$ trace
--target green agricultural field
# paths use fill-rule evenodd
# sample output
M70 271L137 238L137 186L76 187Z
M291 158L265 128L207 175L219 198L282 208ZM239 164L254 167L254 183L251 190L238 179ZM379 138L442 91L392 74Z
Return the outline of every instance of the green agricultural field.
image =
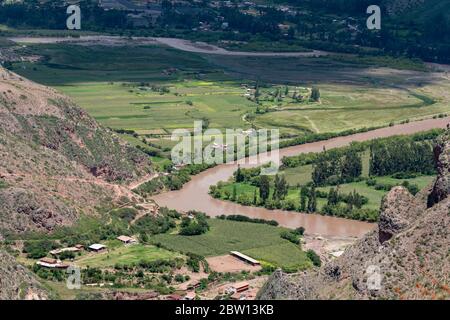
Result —
M187 74L194 78L201 71L213 78L217 70L208 68L209 64L200 56L186 53L172 49L155 46L127 46L119 47L97 46L84 46L65 44L40 44L38 45L27 45L26 53L38 55L44 57L39 63L20 63L14 64L14 71L18 72L24 76L40 83L55 86L70 85L93 82L119 82L164 81L178 79L180 73ZM171 68L178 71L166 73L165 71Z
M375 65L353 63L358 60L341 60L334 57L307 58L253 57L222 57L208 56L208 60L234 75L269 83L286 84L303 87L315 85L321 90L321 101L317 103L306 103L282 105L265 114L257 116L254 122L257 126L267 126L280 127L282 132L291 133L307 130L313 132L335 132L347 129L385 125L393 122L430 116L450 111L449 103L450 99L446 92L450 91L450 84L442 78L438 81L432 73L412 70L396 70L385 68L379 68Z
M429 115L430 111L439 112L449 109L442 107L435 109L434 102L431 97L420 95L416 92L399 89L372 87L361 88L351 85L320 85L321 99L320 103L292 104L279 107L273 112L256 117L255 124L262 127L267 126L279 127L290 133L303 128L312 132L338 132L350 128L358 128L376 126L382 126L399 120Z
M181 257L181 255L158 247L147 245L136 244L136 245L127 246L121 245L110 248L110 251L96 254L94 253L83 256L75 261L75 264L81 267L92 267L101 268L112 267L116 264L129 264L136 263L143 260L148 261L171 259L178 257Z
M226 254L230 251L235 250L248 254L257 259L265 261L281 267L291 267L306 268L311 264L306 257L305 253L299 247L280 237L280 233L283 228L261 224L231 221L216 219L208 219L211 229L205 234L197 236L183 236L172 234L163 234L154 236L152 239L155 243L159 243L172 250L183 252L191 252L205 256L214 256Z
M210 128L247 128L251 125L266 128L279 128L283 134L301 135L307 132L339 132L347 129L387 125L393 122L432 116L449 112L448 81L441 81L432 73L413 70L397 70L377 67L386 65L373 61L345 59L334 56L315 58L260 57L200 55L159 46L126 46L122 47L92 46L81 46L65 44L48 44L44 45L27 45L26 53L44 56L38 63L15 63L13 70L35 81L52 86L71 97L99 121L108 127L134 130L140 134L167 135L175 129L184 128L192 130L193 120L208 119ZM240 84L253 84L257 81L261 86L261 107L265 111L245 118L245 114L255 114L258 105L244 96L246 90ZM281 99L267 100L267 95L278 88L282 91L289 84L289 94ZM321 102L309 102L308 92L312 86L317 86L321 93ZM151 86L166 87L169 91L162 94L151 90L146 86L141 87L142 82ZM304 96L304 100L291 99L294 91ZM156 144L171 146L171 142L161 138Z
M195 120L207 118L211 128L225 129L231 125L237 128L246 128L250 126L242 120L244 114L255 110L255 106L242 96L244 91L231 82L211 82L191 80L170 83L166 86L171 92L162 94L158 92L153 92L145 87L134 86L128 83L107 83L103 82L91 83L83 83L67 86L55 86L59 90L72 97L78 104L82 106L94 117L108 127L133 130L139 133L153 132L158 133L164 133L183 128L193 130Z

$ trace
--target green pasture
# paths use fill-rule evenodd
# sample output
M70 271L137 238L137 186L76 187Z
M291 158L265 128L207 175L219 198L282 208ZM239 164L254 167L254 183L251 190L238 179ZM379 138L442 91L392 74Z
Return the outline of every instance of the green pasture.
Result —
M210 121L209 127L222 129L230 127L245 128L250 126L242 120L245 113L255 110L251 102L243 97L243 90L230 83L205 82L192 80L172 83L168 86L170 93L161 94L141 87L133 86L128 83L82 83L75 85L55 87L71 97L94 117L108 127L134 130L139 133L163 133L183 128L193 131L194 121L206 118Z
M301 135L307 132L337 132L353 128L384 126L390 123L416 119L450 112L449 98L450 84L427 72L412 70L399 70L377 67L377 62L358 59L346 59L336 56L315 58L222 56L194 54L160 46L128 46L118 47L96 46L81 46L66 44L47 44L43 45L27 45L26 53L43 56L42 61L35 63L15 63L13 70L37 82L53 86L70 97L104 125L109 127L134 130L140 134L169 134L175 129L183 128L192 129L194 120L208 119L210 128L247 128L253 125L258 128L279 128L281 133ZM253 85L259 83L263 96L275 89L289 85L291 94L296 87L303 96L302 90L317 86L321 93L321 102L309 102L307 95L304 101L296 102L288 96L279 101L262 101L262 106L270 108L268 113L256 114L245 122L244 115L256 112L257 104L243 96L247 92L240 84ZM167 87L171 91L163 94L148 89L152 86ZM141 87L142 82L149 85Z
M82 257L74 262L77 265L81 267L90 267L101 268L112 267L116 264L132 264L141 261L167 260L182 256L181 255L155 246L138 244L126 246L121 244L122 245L111 248L106 252L102 253L91 253Z
M191 252L205 256L214 256L226 254L233 250L236 250L260 260L266 261L278 266L304 268L308 267L310 263L306 257L305 253L299 247L280 237L280 233L283 228L261 224L231 221L216 219L209 219L210 231L202 235L194 236L184 236L173 234L162 234L154 236L152 239L155 243L160 243L169 249L181 252Z

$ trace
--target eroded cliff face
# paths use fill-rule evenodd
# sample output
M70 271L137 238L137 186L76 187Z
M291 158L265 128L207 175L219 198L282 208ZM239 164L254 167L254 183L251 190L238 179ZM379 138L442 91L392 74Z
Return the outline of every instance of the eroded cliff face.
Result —
M404 187L395 187L384 197L380 211L380 221L377 229L368 234L354 245L348 248L342 256L319 269L299 274L285 274L280 271L275 272L259 293L259 299L450 299L448 279L450 272L450 259L448 251L450 244L450 200L448 196L450 187L449 174L450 165L449 158L450 151L449 132L441 136L435 148L438 173L436 180L430 187L424 189L414 197Z
M434 149L435 160L437 168L438 174L437 178L434 184L431 192L428 197L428 201L427 203L428 207L432 207L432 206L446 198L450 193L450 135L447 131L447 134L441 136L438 140L436 145Z

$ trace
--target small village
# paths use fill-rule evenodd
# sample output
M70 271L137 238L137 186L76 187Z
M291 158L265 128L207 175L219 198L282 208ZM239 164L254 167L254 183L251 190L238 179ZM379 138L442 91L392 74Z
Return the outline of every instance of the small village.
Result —
M197 273L190 273L190 280L179 284L175 288L174 293L163 295L151 291L143 293L137 296L138 299L161 300L190 300L213 299L246 300L251 300L255 299L258 291L266 279L266 276L260 276L246 281L209 283L206 288L199 290L202 285L202 280L209 275L203 270ZM86 247L80 244L70 247L60 248L49 251L49 255L36 261L36 265L43 268L51 270L61 270L65 271L72 267L77 267L77 258L71 258L63 261L59 258L69 253L73 256L87 257L107 255L113 251L107 245L99 243L94 243ZM231 251L228 255L206 258L211 272L225 273L256 272L261 270L261 266L260 262L238 251ZM122 235L115 238L125 247L139 244L138 240L132 237ZM113 288L114 284L111 282L107 283L86 283L82 285L87 288Z

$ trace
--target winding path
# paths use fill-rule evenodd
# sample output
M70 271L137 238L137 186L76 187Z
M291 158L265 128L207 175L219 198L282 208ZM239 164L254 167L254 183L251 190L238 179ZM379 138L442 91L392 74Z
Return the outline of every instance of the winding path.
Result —
M198 174L180 190L168 192L154 196L153 199L161 206L165 206L182 211L197 210L202 211L211 216L239 214L255 218L272 219L278 221L280 225L292 228L304 226L308 234L313 234L325 236L360 237L374 228L375 224L333 217L323 216L315 214L305 214L280 210L268 210L264 208L249 207L230 202L212 198L208 193L210 186L229 179L237 168L237 164L222 164ZM333 139L285 148L280 150L280 157L310 152L321 152L324 147L328 149L345 146L354 141L365 141L377 138L403 134L411 134L436 128L445 128L450 121L450 117L441 119L430 119L393 126ZM266 162L269 158L262 155L260 164ZM241 166L250 167L254 165L247 164Z

